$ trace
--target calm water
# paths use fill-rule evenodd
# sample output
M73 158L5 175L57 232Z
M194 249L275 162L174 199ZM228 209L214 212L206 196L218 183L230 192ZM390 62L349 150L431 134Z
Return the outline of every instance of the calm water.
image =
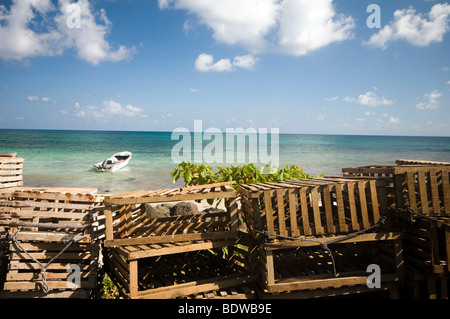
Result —
M0 153L17 152L19 157L25 158L24 169L24 186L46 186L83 187L97 187L100 193L108 192L118 193L141 189L157 189L183 186L181 182L173 185L170 173L177 164L172 161L171 150L180 141L171 139L171 132L117 132L95 131L57 131L35 130L0 130ZM374 164L389 165L395 164L395 160L400 158L442 161L450 161L450 137L407 137L373 136L313 135L302 135L280 134L279 139L279 164L296 164L303 168L306 173L311 174L342 175L342 167L351 167ZM100 173L95 171L93 165L117 152L126 150L133 152L133 157L128 166L121 171ZM213 163L209 165L214 167L224 165ZM206 140L205 145L211 142Z

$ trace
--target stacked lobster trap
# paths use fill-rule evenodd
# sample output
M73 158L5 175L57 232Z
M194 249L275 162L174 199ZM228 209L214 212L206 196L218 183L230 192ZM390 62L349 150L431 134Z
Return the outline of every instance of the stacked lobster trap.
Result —
M253 271L255 248L252 240L238 230L238 193L227 182L208 185L152 191L139 191L105 197L105 222L104 259L107 272L119 288L122 296L126 298L169 298L203 296L219 297L224 294L233 296L226 289L237 289L245 285L251 285L258 277ZM213 210L164 216L148 215L149 205L162 205L166 203L194 203L201 200L222 201L224 210ZM253 295L242 292L240 296Z
M95 218L102 206L102 198L96 195L96 189L78 188L49 188L14 187L0 189L0 224L6 232L6 238L8 246L8 261L4 285L1 294L2 298L39 297L49 297L53 298L64 297L88 298L96 287L98 270L99 246L94 233L97 227Z
M411 287L414 297L441 298L448 298L448 293L450 254L450 163L415 160L396 160L396 166L381 166L377 165L352 168L343 168L344 176L382 176L390 186L388 190L391 210L396 218L397 224L404 234L405 262L408 275L411 279L407 282Z
M271 183L265 183L240 186L242 208L250 234L260 243L260 258L259 265L266 297L289 293L289 295L303 298L359 292L373 291L379 289L388 289L393 297L397 294L397 283L403 278L403 264L401 234L393 229L386 223L387 211L386 180L375 178L335 178L329 177ZM373 289L367 286L367 267L373 264L379 265L381 272L381 286Z

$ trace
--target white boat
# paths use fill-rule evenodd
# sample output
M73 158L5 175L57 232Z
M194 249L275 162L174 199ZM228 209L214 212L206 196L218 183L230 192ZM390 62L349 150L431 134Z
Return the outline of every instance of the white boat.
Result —
M99 171L117 171L127 166L132 156L132 153L127 151L122 151L124 152L119 152L108 158L96 164L94 164L94 167Z

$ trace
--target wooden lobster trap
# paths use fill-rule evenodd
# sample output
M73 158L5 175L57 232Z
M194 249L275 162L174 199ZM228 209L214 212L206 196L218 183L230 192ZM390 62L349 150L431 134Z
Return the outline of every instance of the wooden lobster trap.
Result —
M133 245L198 240L210 240L236 237L238 228L238 208L237 191L231 187L231 183L230 182L154 191L137 191L129 193L109 196L105 197L105 227L106 235L104 243L105 247L129 246ZM162 217L152 217L147 214L146 204L154 204L188 202L196 202L201 200L224 201L223 211L200 212Z
M233 296L235 291L241 291L238 297L254 297L254 294L244 293L243 287L253 283L259 278L255 267L256 256L254 242L243 234L233 240L209 241L199 240L188 242L180 242L112 247L104 250L105 267L108 274L115 283L123 297L135 299L153 299L192 298L196 296L205 296L216 297Z
M303 292L317 289L321 290L320 294L324 293L323 289L332 289L336 291L343 287L353 287L364 285L367 278L366 268L369 264L365 260L361 261L364 254L356 255L346 248L349 244L359 244L358 249L365 245L383 243L395 251L395 261L392 265L394 270L387 269L383 281L391 286L402 277L402 259L401 234L390 227L390 223L385 223L387 215L386 183L383 179L373 178L349 178L327 177L322 178L244 185L240 185L241 199L245 219L250 233L260 242L260 271L264 279L264 288L269 294L291 291ZM298 261L296 269L285 269L284 264L289 265L291 258ZM340 267L345 270L337 278L332 270ZM333 265L326 265L327 271L323 272L324 260ZM305 263L316 269L302 269ZM343 289L342 293L350 291Z
M267 243L261 253L260 271L263 279L264 298L312 298L354 294L359 293L372 293L376 291L385 290L389 291L391 298L398 298L398 284L402 282L404 277L401 240L356 242L346 241L324 247L313 242L308 242L299 247L280 246L273 243ZM378 278L372 280L370 277L376 269Z
M8 268L2 297L87 297L95 284L98 264L99 250L99 244L94 236L93 222L98 209L102 206L102 197L96 195L96 189L78 188L46 188L18 187L0 190L0 224L7 230L9 245L9 253Z
M450 216L450 166L437 164L431 165L420 165L377 166L369 166L354 168L343 168L344 176L383 176L391 187L388 188L388 196L395 199L389 203L392 207L403 208L410 208L423 215L430 216Z
M398 219L398 224L404 235L404 242L406 257L406 265L431 273L437 274L448 273L450 269L450 217L437 216L433 217L428 217L414 214L411 210L409 217L407 211L397 211L401 218Z
M285 237L316 236L330 236L359 231L373 227L379 223L382 216L386 214L386 181L379 179L317 178L311 179L244 185L240 185L241 201L246 222L250 232L256 237L266 231L269 238L275 240L281 240Z
M14 187L23 185L23 165L24 159L16 157L15 154L7 156L5 155L0 155L0 188Z

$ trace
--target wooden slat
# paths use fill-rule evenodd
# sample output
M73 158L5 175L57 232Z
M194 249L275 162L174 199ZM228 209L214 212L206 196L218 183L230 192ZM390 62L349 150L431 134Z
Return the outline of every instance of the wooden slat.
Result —
M360 203L361 210L361 214L363 226L364 229L370 227L370 226L367 203L366 197L366 193L367 181L358 181L358 191Z
M281 189L277 189L276 192L276 197L278 214L279 234L283 236L287 236L287 232L285 222L285 216L284 199L284 195L286 191L287 190Z
M431 170L428 174L429 186L431 194L432 205L433 209L433 214L431 215L440 215L440 206L439 192L438 188L437 175L436 177L437 172Z
M372 204L372 210L374 221L375 224L379 222L380 218L379 204L378 199L377 192L376 181L372 180L370 180L369 183L370 187L370 191Z
M302 187L301 187L299 192L300 196L300 201L301 215L304 233L304 235L310 235L312 234L309 221L309 217L308 210L306 192L306 188Z
M320 235L324 233L324 230L322 226L321 219L321 214L319 206L318 189L318 187L313 187L311 191L311 202L313 210L314 222L315 234Z
M269 233L275 233L274 222L273 210L272 205L272 200L271 191L266 190L268 191L264 191L264 200L265 208L264 210L266 215L267 225L267 229Z
M289 212L291 228L291 236L295 237L299 237L300 235L297 222L297 207L296 194L294 189L288 189L289 203Z
M419 193L421 202L421 206L422 214L427 215L429 215L429 209L427 193L426 184L426 176L424 171L420 170L417 172L419 188Z
M450 215L450 172L442 171L442 181L444 208L444 212L446 215Z
M416 193L415 188L415 180L414 173L410 171L406 172L406 182L409 201L409 207L415 211L417 211Z
M349 201L350 213L352 229L354 231L359 231L360 229L357 217L356 207L355 200L355 196L354 182L349 182L348 184L347 182L348 197Z
M326 223L326 228L328 233L333 233L335 232L335 228L333 218L332 204L331 195L331 190L333 186L331 185L326 185L323 189L323 200L324 200L323 204L325 209Z
M344 205L343 194L343 184L336 184L335 189L336 195L336 199L338 212L339 228L340 232L348 232L348 228L346 224L345 215Z

